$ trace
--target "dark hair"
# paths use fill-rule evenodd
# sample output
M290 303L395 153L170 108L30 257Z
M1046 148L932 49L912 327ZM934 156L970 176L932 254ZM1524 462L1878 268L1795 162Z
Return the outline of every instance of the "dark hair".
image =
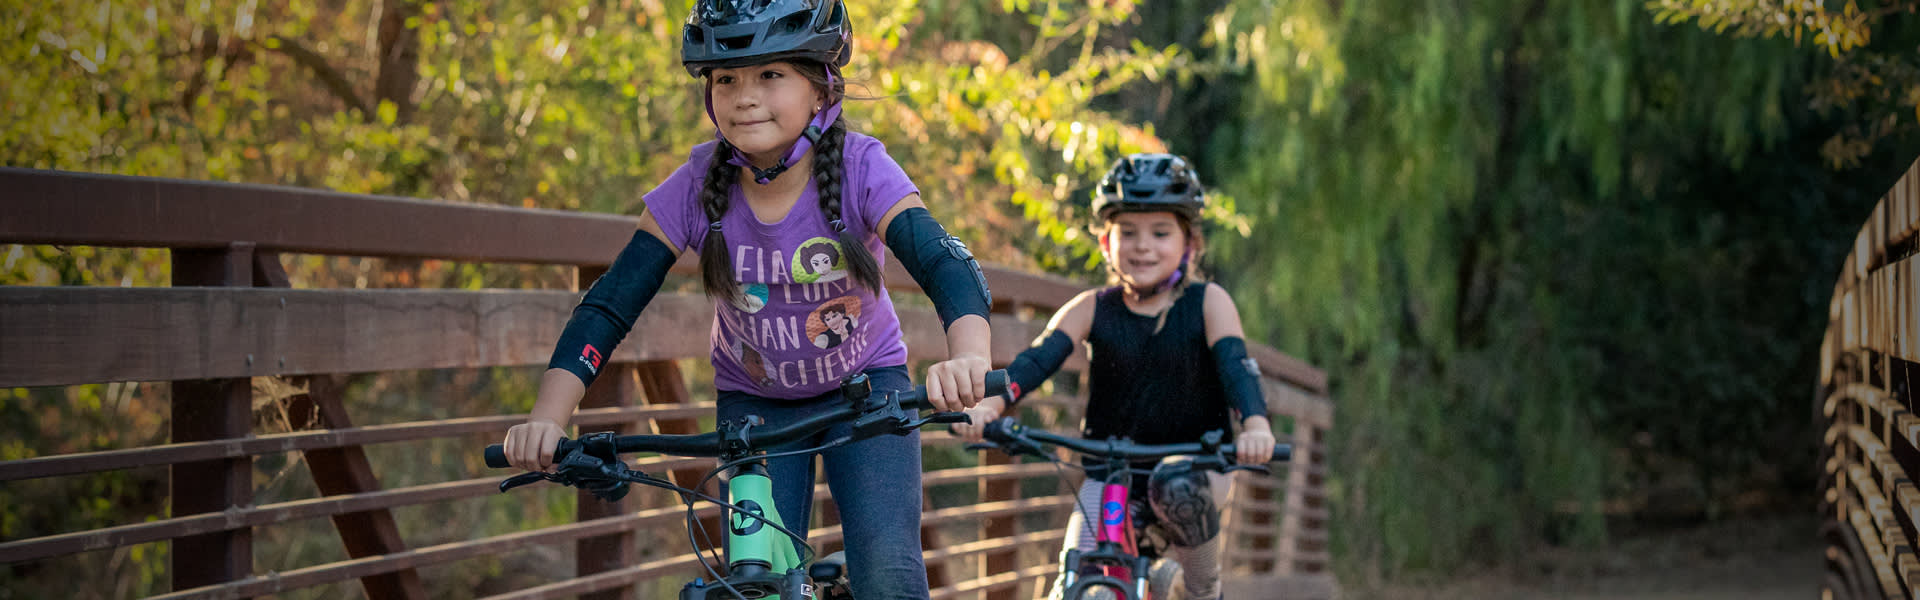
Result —
M823 306L820 310L820 314L824 317L825 314L829 312L837 312L845 317L848 313L844 304L837 302Z
M846 263L854 281L876 292L882 289L880 269L874 256L850 232L841 222L844 175L844 141L846 133L845 120L843 116L835 120L813 148L813 174L821 210L844 250ZM704 287L708 296L731 302L736 301L741 293L731 276L732 266L723 232L713 223L718 223L727 211L730 201L730 188L738 182L741 167L728 164L734 149L723 139L718 142L708 164L705 182L700 194L700 201L710 226L699 253ZM830 85L827 66L815 61L798 60L788 63L826 95L828 104L845 99L845 83L836 76ZM711 86L710 74L706 85Z
M840 260L840 252L832 243L820 242L803 246L800 251L803 265L812 272L811 257L817 254L823 254L828 256L830 260L830 264ZM820 250L815 251L816 247ZM817 275L822 273L814 273Z

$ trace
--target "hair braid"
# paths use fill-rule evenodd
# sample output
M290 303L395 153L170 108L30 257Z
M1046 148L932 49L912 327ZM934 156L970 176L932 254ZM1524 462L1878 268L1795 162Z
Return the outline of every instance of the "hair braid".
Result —
M842 220L842 200L845 175L844 155L845 123L843 118L836 120L822 136L818 145L814 148L813 173L821 210L830 226ZM854 281L878 293L882 288L880 270L874 255L842 223L835 227L835 235L843 250L844 257Z
M700 201L709 225L699 255L705 294L732 303L739 299L741 292L731 275L732 265L723 231L718 225L728 210L731 198L731 189L737 181L740 169L727 162L734 150L726 140L719 140L709 161L704 185L700 193Z

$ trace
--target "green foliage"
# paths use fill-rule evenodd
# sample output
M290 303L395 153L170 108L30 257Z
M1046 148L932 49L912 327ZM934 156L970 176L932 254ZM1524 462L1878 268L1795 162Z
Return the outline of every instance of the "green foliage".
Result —
M1254 236L1226 239L1214 257L1254 334L1330 370L1339 407L1333 441L1336 557L1346 573L1388 576L1513 556L1541 542L1601 543L1608 517L1665 511L1710 516L1733 511L1738 492L1789 493L1808 459L1754 451L1810 436L1805 401L1837 250L1908 157L1873 154L1868 171L1844 179L1821 168L1813 151L1856 107L1823 119L1798 98L1818 66L1785 44L1726 39L1659 25L1626 2L1321 3L1303 2L1234 2L1215 17L1209 38L1219 61L1242 66L1251 79L1238 118L1205 141L1172 137L1175 146L1211 147L1209 166L1251 217ZM1685 500L1663 507L1648 500L1676 489Z
M1760 0L1707 1L1703 0L1653 0L1646 3L1658 22L1677 24L1691 20L1702 29L1736 37L1790 38L1794 44L1825 50L1820 75L1804 84L1811 105L1827 116L1842 116L1847 124L1823 143L1820 154L1835 168L1857 168L1886 141L1909 137L1920 129L1920 61L1915 52L1917 40L1909 21L1920 4L1912 1L1826 2L1775 2Z

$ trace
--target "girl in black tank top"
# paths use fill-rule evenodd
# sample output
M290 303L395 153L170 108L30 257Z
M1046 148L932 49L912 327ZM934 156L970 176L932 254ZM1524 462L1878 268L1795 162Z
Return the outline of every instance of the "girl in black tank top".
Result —
M1240 319L1231 297L1218 285L1198 280L1191 267L1203 246L1195 224L1206 197L1184 159L1167 155L1133 155L1121 160L1102 182L1093 205L1102 254L1111 276L1110 286L1081 293L1057 311L1043 334L1008 366L1013 402L1055 373L1077 345L1085 347L1089 363L1089 394L1081 435L1089 440L1121 437L1145 444L1194 443L1207 431L1241 429L1234 441L1240 464L1263 464L1271 458L1275 442L1260 389L1257 366L1246 355ZM1225 501L1227 478L1216 473L1191 473L1204 479L1197 487L1210 497L1177 499L1187 510L1171 511L1147 478L1136 478L1136 499L1152 499L1152 515L1158 515L1171 543L1169 550L1185 569L1188 598L1211 599L1218 595L1218 569L1212 558L1219 521L1218 504ZM981 425L999 417L1010 406L1001 398L988 398L967 412ZM1097 498L1104 476L1104 465L1093 460L1080 496ZM1093 547L1088 528L1078 525L1083 518L1077 511L1069 524L1068 546ZM958 425L955 430L971 441L980 439L980 425ZM1191 509L1197 499L1208 507L1198 515ZM1157 467L1151 481L1162 482L1162 469Z

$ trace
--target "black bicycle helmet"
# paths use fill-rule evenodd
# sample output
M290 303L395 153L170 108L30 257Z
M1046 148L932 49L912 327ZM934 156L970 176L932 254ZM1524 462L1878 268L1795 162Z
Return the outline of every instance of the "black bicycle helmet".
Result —
M1119 159L1100 182L1091 208L1098 221L1104 221L1121 212L1171 211L1191 221L1197 221L1206 201L1204 189L1197 175L1183 157L1158 153L1136 153Z
M793 58L803 58L842 68L849 60L850 32L845 6L841 0L696 0L693 12L683 30L683 63L691 76L700 77L710 69L740 66Z

